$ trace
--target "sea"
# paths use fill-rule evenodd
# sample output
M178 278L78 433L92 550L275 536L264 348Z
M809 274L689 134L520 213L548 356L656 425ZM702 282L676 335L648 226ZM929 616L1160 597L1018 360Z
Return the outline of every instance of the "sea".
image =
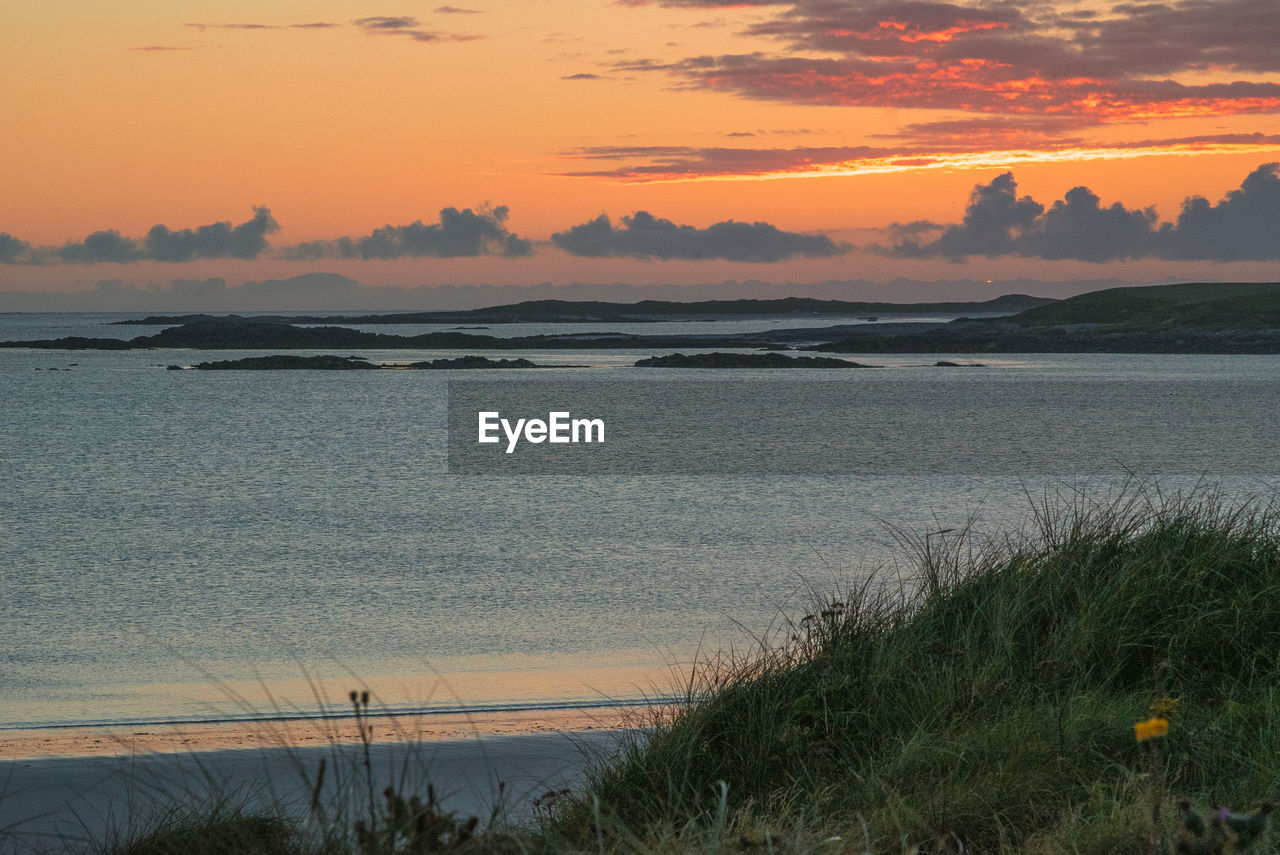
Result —
M515 371L166 371L168 365L260 355L262 351L69 351L0 348L0 729L154 725L314 717L344 711L348 690L368 688L382 709L414 715L644 705L682 695L697 664L778 642L823 599L862 584L909 584L914 565L909 545L971 532L976 544L1034 530L1035 506L1207 490L1270 499L1280 481L1280 356L910 354L849 356L882 367L875 371L666 370L634 368L646 350L485 352L574 368ZM509 384L578 378L643 387L656 403L676 394L705 421L741 419L688 390L693 383L794 384L798 413L839 411L871 441L849 471L765 473L690 463L653 474L458 474L448 470L447 383L480 376ZM0 314L0 340L151 335L158 327L107 325L136 316L100 314ZM763 319L600 326L617 332L721 334L859 322L855 319ZM510 324L483 330L498 336L596 331L580 324ZM425 351L360 351L372 361L406 361L463 355ZM410 335L452 326L381 324L369 330ZM982 368L939 369L939 359L982 363ZM931 454L923 465L911 453L927 438ZM839 446L842 431L829 429L820 441Z

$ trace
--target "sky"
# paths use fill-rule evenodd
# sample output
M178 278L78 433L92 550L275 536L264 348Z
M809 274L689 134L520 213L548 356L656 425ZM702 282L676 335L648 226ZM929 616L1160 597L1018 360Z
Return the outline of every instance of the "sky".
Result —
M1155 3L885 0L456 0L460 5L386 0L279 0L275 2L129 0L108 4L45 0L0 4L0 310L7 292L83 292L110 286L164 289L173 280L219 279L230 284L333 272L370 286L632 283L895 281L1280 280L1280 0L1178 0Z

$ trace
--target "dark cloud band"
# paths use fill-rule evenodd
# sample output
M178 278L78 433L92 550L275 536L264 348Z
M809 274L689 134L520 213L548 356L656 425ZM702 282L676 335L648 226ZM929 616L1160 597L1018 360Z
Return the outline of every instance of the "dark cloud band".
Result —
M333 240L311 241L284 248L282 255L291 260L315 260L325 258L393 259L407 257L474 257L484 255L518 257L532 254L532 243L511 233L504 224L509 213L506 205L478 211L450 207L441 209L439 223L427 225L419 221L406 225L380 227L364 237L343 237Z
M1186 198L1175 221L1159 223L1154 209L1129 209L1119 202L1103 208L1097 195L1084 186L1074 188L1048 208L1028 196L1019 197L1012 173L1003 173L988 184L975 186L961 223L947 226L919 223L893 226L895 243L878 251L898 258L940 258L959 262L971 256L1019 256L1052 260L1076 260L1100 263L1123 259L1153 258L1193 261L1272 261L1280 259L1280 163L1259 165L1240 185L1215 204L1200 196Z
M185 262L201 259L235 258L256 259L267 249L267 236L279 227L267 207L254 207L254 217L243 223L218 222L191 229L173 230L162 224L154 225L142 240L125 237L115 229L97 230L80 241L69 242L60 247L35 247L8 234L0 233L0 264L69 264L128 263L140 261Z
M588 257L621 257L694 260L717 259L745 262L775 262L795 257L832 257L848 251L850 246L836 243L824 235L808 235L783 231L768 223L724 221L702 229L656 217L645 211L623 218L616 227L606 214L552 235L552 243L572 255Z

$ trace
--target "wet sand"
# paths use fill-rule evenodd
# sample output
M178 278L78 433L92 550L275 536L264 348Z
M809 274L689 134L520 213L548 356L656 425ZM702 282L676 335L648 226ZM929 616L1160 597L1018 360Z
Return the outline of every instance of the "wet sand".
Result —
M95 730L0 732L0 852L80 852L115 835L132 836L171 810L228 797L233 803L287 811L306 822L308 799L323 757L329 766L324 786L331 799L350 798L351 789L340 782L363 781L363 752L353 717L322 722L258 722L125 732ZM432 782L447 809L487 819L496 812L515 821L528 817L539 795L579 783L587 764L612 752L626 732L624 725L640 723L633 711L591 710L371 719L375 741L370 751L378 792L390 781L420 793Z
M303 747L360 742L355 716L345 715L316 720L266 720L194 725L158 725L124 728L51 728L24 730L0 730L0 762L35 758L146 754L252 748ZM643 726L647 717L644 709L589 708L414 716L371 716L365 721L373 727L374 742L429 742L479 737L581 732Z

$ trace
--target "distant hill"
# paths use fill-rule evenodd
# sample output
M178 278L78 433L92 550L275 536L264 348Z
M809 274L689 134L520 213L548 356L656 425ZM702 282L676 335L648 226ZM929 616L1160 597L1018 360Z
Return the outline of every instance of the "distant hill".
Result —
M962 318L945 324L866 325L868 329L852 328L838 340L806 349L839 352L962 353L966 352L1007 353L1088 352L1127 353L1280 353L1280 283L1184 283L1171 285L1116 288L1092 292L1025 310L1010 317L983 319Z
M1165 327L1224 329L1254 329L1280 327L1280 283L1182 283L1173 285L1114 288L1088 293L1028 309L1004 320L1024 326L1037 327L1083 324L1104 324L1129 329L1145 329Z
M315 324L487 324L529 322L555 323L650 322L732 316L844 316L944 314L1013 314L1055 301L1045 298L1011 293L988 301L918 303L857 302L803 298L720 300L690 302L645 300L634 303L590 301L538 300L471 310L390 313L384 314L309 316L265 315L252 318L278 323ZM131 325L166 325L214 319L206 314L156 315L117 323Z

